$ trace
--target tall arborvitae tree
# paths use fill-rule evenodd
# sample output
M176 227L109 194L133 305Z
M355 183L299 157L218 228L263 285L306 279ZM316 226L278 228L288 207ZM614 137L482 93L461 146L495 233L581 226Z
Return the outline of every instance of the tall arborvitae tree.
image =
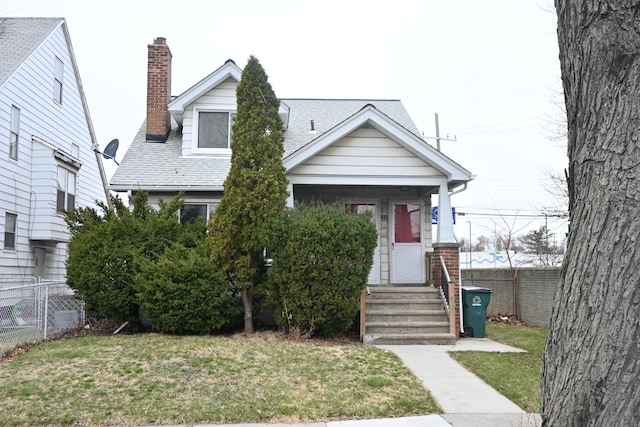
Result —
M640 121L640 0L556 0L560 60L567 112L569 168L568 172L570 227L568 246L558 291L555 297L550 329L544 356L542 386L542 414L544 426L640 426L640 249L640 145L638 135Z
M283 123L278 113L280 103L269 84L267 75L257 59L251 55L236 90L237 110L233 127L231 168L224 184L224 194L214 216L210 229L213 262L224 271L236 287L240 288L245 313L244 318L244 333L253 333L252 307L254 291L260 280L260 274L264 270L263 247L258 237L258 233L266 219L284 209L287 197L287 181L282 161L283 151Z

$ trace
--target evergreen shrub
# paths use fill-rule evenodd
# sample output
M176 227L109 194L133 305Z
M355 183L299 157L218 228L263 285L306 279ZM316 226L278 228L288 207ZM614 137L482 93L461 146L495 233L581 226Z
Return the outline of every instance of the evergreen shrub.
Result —
M188 248L178 244L174 244L155 260L144 259L140 264L140 271L136 278L137 295L144 310L144 315L151 323L154 329L165 332L179 334L201 334L212 333L241 316L242 310L237 303L239 299L231 294L225 276L211 264L207 241L197 247Z
M271 219L263 230L263 237L272 258L272 265L268 273L269 302L274 306L276 321L286 328L294 328L304 336L320 335L331 336L351 328L359 309L359 298L366 285L377 240L377 232L369 214L348 213L339 205L301 205L292 210L286 210Z

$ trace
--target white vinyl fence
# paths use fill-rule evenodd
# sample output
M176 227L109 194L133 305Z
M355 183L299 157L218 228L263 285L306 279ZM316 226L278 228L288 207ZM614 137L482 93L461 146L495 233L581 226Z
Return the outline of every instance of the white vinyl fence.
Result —
M12 351L16 346L52 338L68 330L77 328L85 323L84 301L79 297L67 286L65 281L50 281L21 277L6 277L0 276L0 354Z

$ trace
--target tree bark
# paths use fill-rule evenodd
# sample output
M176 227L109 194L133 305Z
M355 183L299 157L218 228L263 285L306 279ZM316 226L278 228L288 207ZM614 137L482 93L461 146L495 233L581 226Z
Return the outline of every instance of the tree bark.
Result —
M242 287L241 292L241 297L243 305L244 311L244 334L254 334L253 315L253 286L250 287Z
M570 228L568 248L554 305L549 336L544 354L542 378L542 417L544 426L640 426L640 241L640 4L640 0L556 0L561 70L567 110L568 132Z

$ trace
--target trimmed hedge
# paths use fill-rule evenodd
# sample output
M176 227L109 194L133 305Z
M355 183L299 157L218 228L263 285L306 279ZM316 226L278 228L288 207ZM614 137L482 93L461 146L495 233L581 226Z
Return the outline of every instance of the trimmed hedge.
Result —
M231 319L238 318L243 310L237 305L238 298L231 295L225 276L214 267L210 260L210 254L205 244L195 248L186 248L178 243L169 248L155 261L148 260L140 262L140 272L136 277L136 287L140 303L144 310L144 315L151 323L156 330L179 334L204 334L213 332L228 324Z
M347 213L341 205L302 205L293 210L286 210L269 221L263 231L263 237L272 257L272 266L268 273L268 284L269 302L274 306L276 322L287 328L295 328L304 336L320 335L331 336L351 328L359 309L359 298L366 285L377 240L377 232L369 214Z

